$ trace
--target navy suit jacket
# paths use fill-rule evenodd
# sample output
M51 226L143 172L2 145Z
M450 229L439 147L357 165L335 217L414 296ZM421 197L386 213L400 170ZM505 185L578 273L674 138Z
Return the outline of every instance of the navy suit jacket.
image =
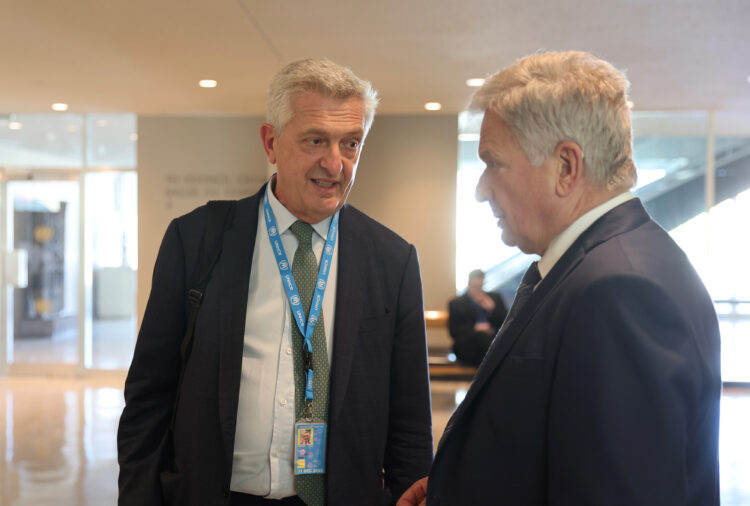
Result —
M477 307L467 292L449 301L449 318L448 322L449 332L451 336L457 343L465 339L469 339L479 334L483 334L483 331L475 331L474 327L477 322ZM495 306L487 315L487 320L490 325L496 329L500 328L507 315L507 309L501 295L496 292L486 292L489 297L493 300Z
M538 286L507 330L494 341L465 398L449 422L439 446L428 484L428 505L624 505L718 505L718 441L720 389L720 347L718 325L711 298L683 252L661 228L653 222L636 198L606 213L577 239Z
M118 432L120 505L174 504L202 506L228 504L241 372L246 308L261 192L238 202L232 226L225 232L222 253L207 287L197 322L192 353L185 372L174 435L176 472L160 472L158 457L177 383L179 345L185 332L187 279L195 265L205 220L205 205L173 221L165 234L154 269L153 284L125 387L125 405ZM398 497L413 481L427 474L432 458L431 413L421 281L416 249L394 233L347 204L340 213L339 253L331 378L327 467L328 504L387 504Z

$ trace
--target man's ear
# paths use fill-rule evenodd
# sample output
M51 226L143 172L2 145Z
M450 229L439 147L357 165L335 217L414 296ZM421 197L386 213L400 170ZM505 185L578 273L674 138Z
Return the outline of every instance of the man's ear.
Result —
M559 197L567 197L583 180L584 176L583 153L580 147L577 143L570 141L566 141L561 143L555 148L554 155L559 164L558 176L555 189Z
M260 135L269 163L275 164L277 160L276 147L276 142L278 137L273 126L267 123L263 123L260 129Z

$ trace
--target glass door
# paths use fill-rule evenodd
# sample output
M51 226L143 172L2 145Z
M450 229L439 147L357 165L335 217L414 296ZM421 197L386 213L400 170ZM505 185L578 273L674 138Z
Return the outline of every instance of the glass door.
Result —
M134 114L56 114L11 114L6 118L0 117L0 288L0 374L76 374L121 371L129 366L134 346L136 327L137 217L137 122Z
M6 358L11 372L53 372L57 369L77 368L79 361L79 269L80 234L79 183L77 177L70 179L7 181L5 185L4 213L5 229L5 309L7 341Z

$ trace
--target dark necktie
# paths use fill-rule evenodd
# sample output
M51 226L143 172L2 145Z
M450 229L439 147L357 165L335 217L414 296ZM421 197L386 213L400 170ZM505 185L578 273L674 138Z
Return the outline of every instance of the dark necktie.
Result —
M528 300L533 292L534 288L541 278L538 268L538 262L534 261L529 267L524 275L518 288L511 307L501 328L493 341L493 344L500 339L502 335L507 328L516 317L521 309Z
M292 270L306 318L310 315L310 306L318 273L318 263L311 246L313 229L308 223L297 221L289 228L300 242L293 258ZM311 339L314 380L312 415L314 420L327 422L328 416L329 386L329 366L322 308ZM297 327L294 317L292 315L292 342L294 362L296 419L303 419L305 410L305 373L302 352L304 338ZM297 495L309 506L326 505L326 474L321 474L296 475Z
M495 336L485 356L486 358L499 341L501 341L504 333L508 327L518 314L520 310L526 303L532 294L535 287L541 278L538 268L538 262L534 261L529 267L524 275L516 293L514 300L501 328ZM438 446L442 444L450 432L463 407L463 402L454 412L446 425L445 429ZM480 365L474 378L479 376L487 361L485 358ZM476 386L472 384L472 389Z

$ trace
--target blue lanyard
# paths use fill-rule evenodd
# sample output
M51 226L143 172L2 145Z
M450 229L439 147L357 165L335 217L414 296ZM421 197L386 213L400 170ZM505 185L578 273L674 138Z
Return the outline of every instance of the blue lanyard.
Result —
M305 396L308 410L313 399L313 379L311 338L320 314L338 231L339 211L333 215L329 228L310 307L310 313L305 324L305 311L302 306L296 283L282 243L274 215L269 202L269 183L266 187L264 207L264 213L267 231L290 306L299 330L304 339L303 346L306 373L306 381Z

